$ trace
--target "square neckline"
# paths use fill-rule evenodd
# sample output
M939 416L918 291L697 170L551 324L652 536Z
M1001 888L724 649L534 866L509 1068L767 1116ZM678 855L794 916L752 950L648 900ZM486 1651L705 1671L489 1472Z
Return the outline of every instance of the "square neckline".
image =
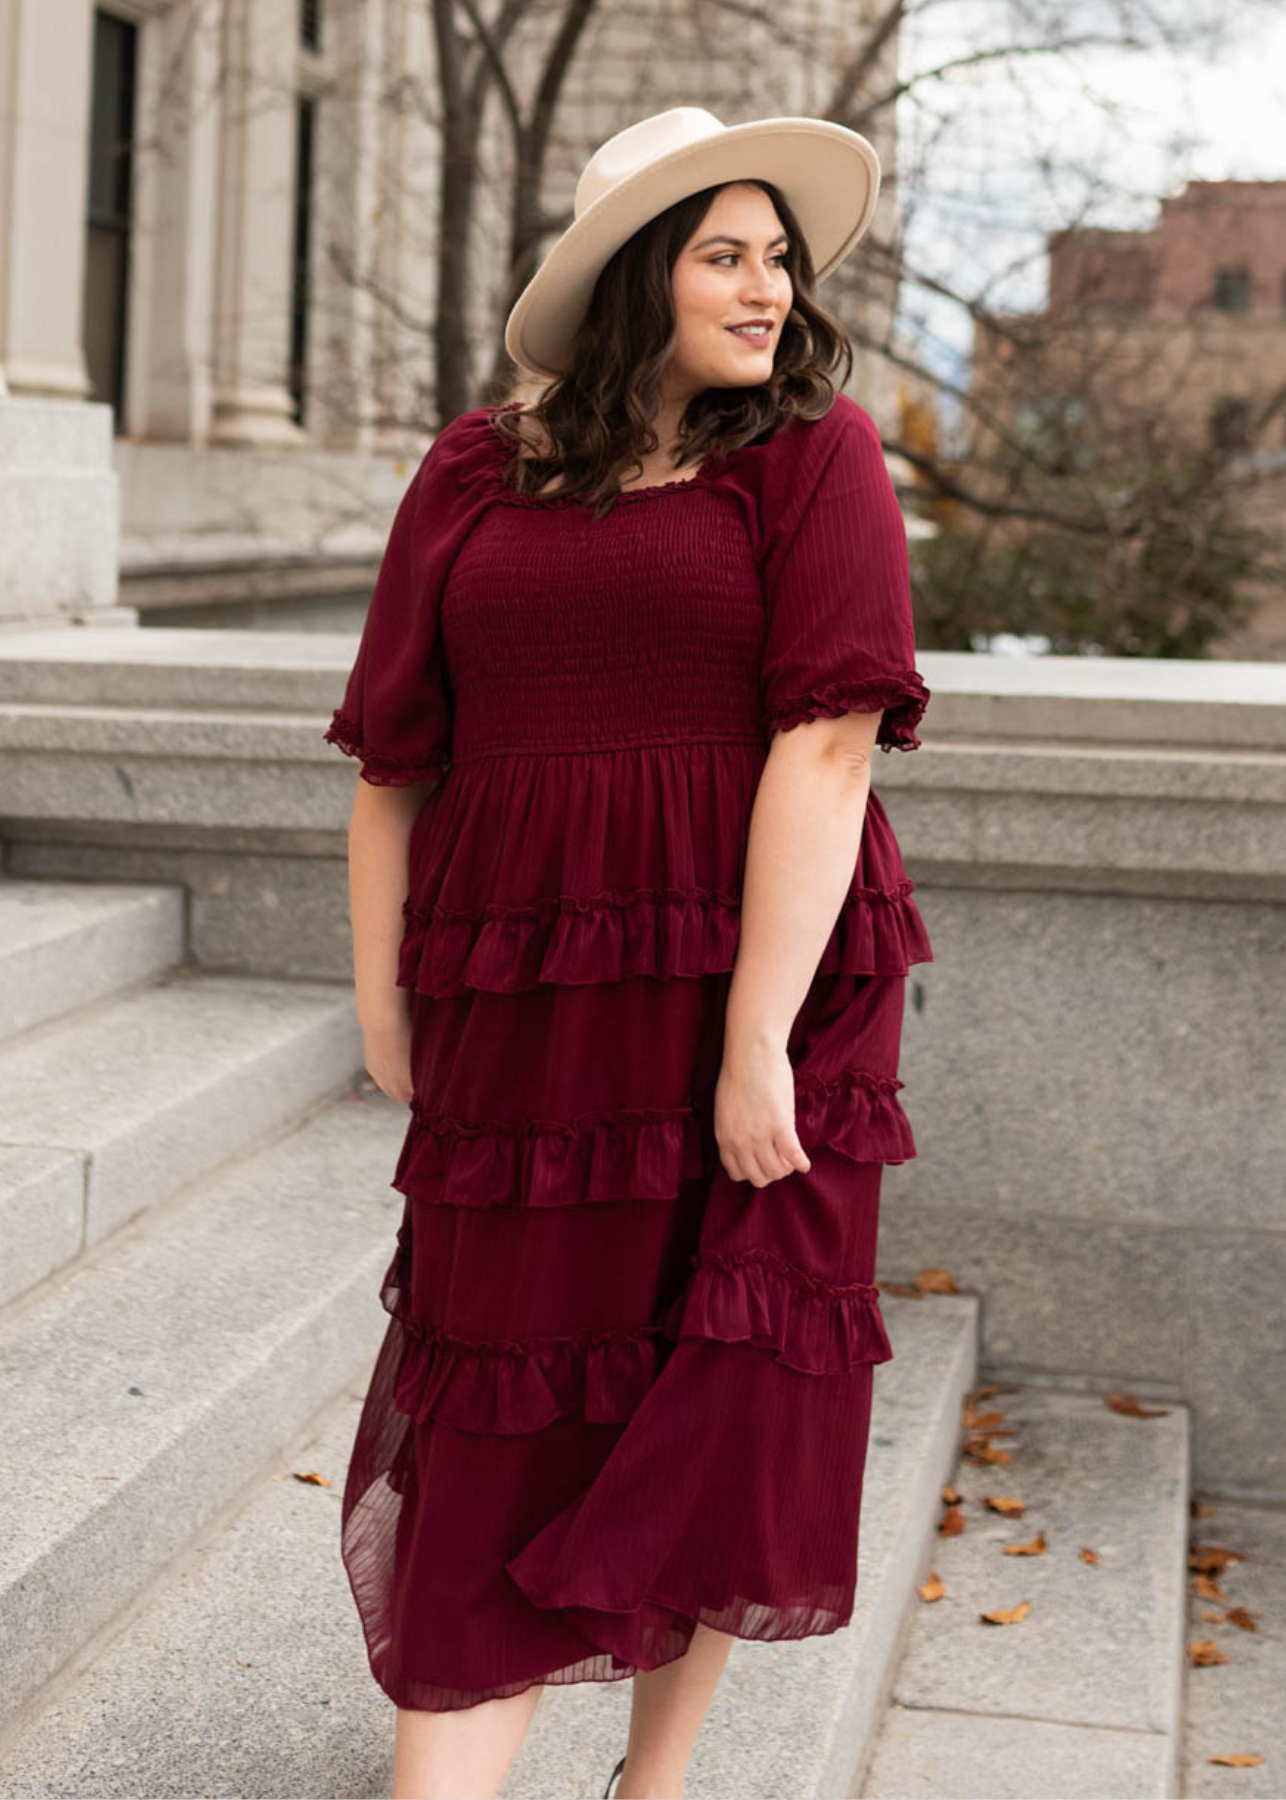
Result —
M719 453L713 448L706 452L693 474L674 478L658 483L619 488L613 500L642 500L676 491L702 487L708 482L713 465L719 458ZM505 465L501 462L496 469L498 496L509 503L533 507L551 507L592 504L595 497L581 494L527 494L512 488L506 479ZM493 418L503 412L523 408L523 401L511 401L487 410Z

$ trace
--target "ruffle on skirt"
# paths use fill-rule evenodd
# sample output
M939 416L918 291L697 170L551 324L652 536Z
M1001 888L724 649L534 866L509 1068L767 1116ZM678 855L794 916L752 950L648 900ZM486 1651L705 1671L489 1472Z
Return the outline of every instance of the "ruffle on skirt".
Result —
M629 1420L661 1371L673 1339L699 1337L768 1348L782 1365L812 1375L847 1373L859 1364L889 1361L893 1355L878 1306L878 1287L872 1283L831 1283L762 1247L726 1253L710 1252L691 1258L691 1274L660 1322L635 1328L501 1340L469 1339L415 1322L407 1300L411 1278L405 1260L386 1279L386 1305L406 1330L406 1345L395 1380L394 1406L420 1423L431 1418L465 1431L487 1434L538 1431L560 1416L613 1425Z
M638 889L580 900L550 897L519 905L447 910L438 905L427 911L404 904L405 932L399 955L398 984L434 997L451 997L468 989L512 993L537 983L596 983L640 976L687 977L732 970L739 940L740 895L698 888L685 890ZM818 973L905 974L912 963L932 960L923 924L911 895L914 885L907 877L888 888L855 888L846 897L818 964Z
M770 1249L755 1247L724 1253L712 1251L694 1260L694 1273L666 1316L665 1330L674 1337L700 1337L729 1343L746 1342L771 1350L777 1361L799 1372L820 1375L848 1373L858 1364L891 1361L893 1353L878 1306L878 1288L873 1282L834 1283L811 1274Z
M391 1184L405 1194L428 1201L475 1208L500 1206L537 1208L647 1198L674 1199L682 1183L714 1167L715 1145L710 1114L693 1106L670 1109L628 1109L571 1120L466 1120L416 1101ZM910 1123L897 1097L902 1081L852 1068L830 1078L796 1071L796 1130L803 1148L824 1143L859 1161L901 1163L917 1155Z
M393 1404L421 1423L431 1418L469 1432L509 1434L539 1430L559 1417L574 1417L589 1423L622 1423L630 1418L659 1371L663 1353L658 1327L501 1343L458 1339L447 1333L423 1328L407 1319L408 1351L398 1376Z
M473 759L458 763L417 820L411 843L397 983L427 997L447 998L473 990L509 994L540 984L596 984L638 977L691 978L733 969L739 937L746 837L765 752L757 743L718 741L637 747L619 757L603 752ZM891 826L876 793L870 792L856 870L818 964L818 974L903 974L914 964L934 959Z

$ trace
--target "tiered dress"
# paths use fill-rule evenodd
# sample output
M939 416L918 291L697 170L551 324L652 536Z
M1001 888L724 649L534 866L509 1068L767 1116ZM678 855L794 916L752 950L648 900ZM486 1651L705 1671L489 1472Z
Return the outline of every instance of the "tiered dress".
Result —
M522 496L510 488L493 406L466 411L439 434L399 506L343 701L326 733L375 785L435 780L412 824L398 982L411 992L414 1100L392 1184L406 1198L381 1297L390 1319L362 1411L342 1500L342 1551L376 1681L399 1707L445 1711L543 1683L620 1679L683 1654L698 1620L748 1639L832 1633L851 1618L874 1365L892 1357L873 1282L881 1169L916 1155L897 1075L906 971L933 956L889 820L872 788L851 885L789 1038L799 1136L812 1168L758 1188L723 1169L711 1129L751 812L772 733L819 717L883 709L878 745L910 751L930 692L916 671L905 532L872 420L843 394L829 410L656 487L626 490L600 519L583 498Z

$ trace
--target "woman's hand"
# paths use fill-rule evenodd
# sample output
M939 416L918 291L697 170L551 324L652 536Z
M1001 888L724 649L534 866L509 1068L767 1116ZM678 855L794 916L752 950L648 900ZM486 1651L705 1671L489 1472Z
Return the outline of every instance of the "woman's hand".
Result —
M379 1088L392 1099L409 1105L414 1093L411 1070L411 1014L403 990L398 989L394 1000L373 1019L362 1021L364 1040L364 1059L367 1072Z
M759 1188L795 1170L806 1172L812 1166L796 1135L794 1071L783 1046L760 1043L726 1047L714 1097L714 1132L724 1167L733 1180L748 1180Z

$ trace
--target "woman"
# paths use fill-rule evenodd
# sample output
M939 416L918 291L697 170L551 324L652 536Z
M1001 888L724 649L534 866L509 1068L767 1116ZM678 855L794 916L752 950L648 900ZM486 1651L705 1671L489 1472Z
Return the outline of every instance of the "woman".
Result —
M516 363L547 378L534 400L469 410L441 431L399 507L344 700L326 737L363 762L349 835L356 992L370 1076L412 1113L393 1181L406 1200L382 1299L391 1316L359 1425L343 1503L343 1552L376 1680L397 1706L394 1796L494 1795L545 1684L636 1678L618 1797L681 1795L686 1762L734 1636L764 1640L832 1632L850 1619L873 1365L890 1357L873 1279L881 1166L916 1154L896 1075L907 966L933 958L892 831L869 782L874 747L912 749L929 693L915 669L904 530L871 419L826 376L852 350L811 289L867 229L879 181L875 154L857 134L818 120L778 119L727 128L701 108L678 107L626 129L596 151L578 185L574 220L512 309L505 341Z

